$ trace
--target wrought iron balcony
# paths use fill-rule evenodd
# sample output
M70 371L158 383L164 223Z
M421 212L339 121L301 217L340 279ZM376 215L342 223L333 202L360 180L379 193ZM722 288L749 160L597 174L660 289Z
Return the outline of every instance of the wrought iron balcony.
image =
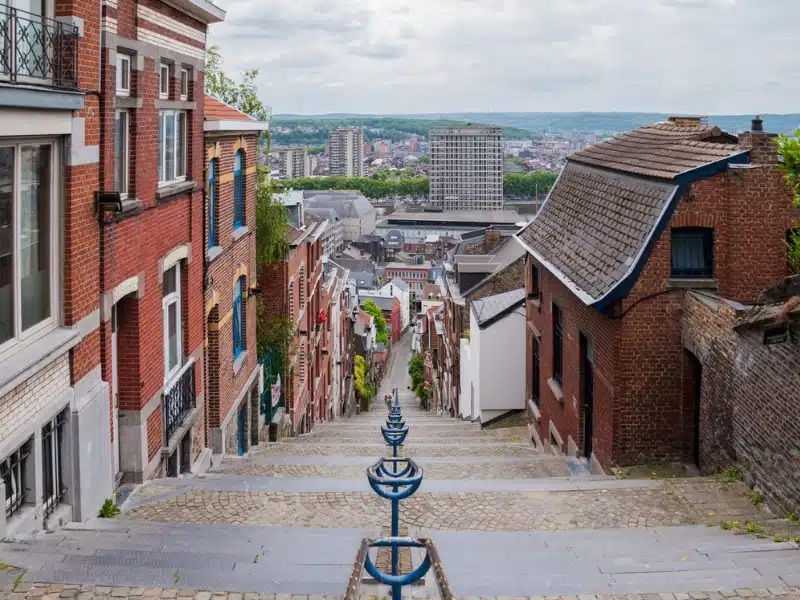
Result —
M79 31L77 26L50 19L0 3L0 83L40 86L76 90L78 86L78 47Z
M195 379L195 358L190 358L175 378L164 390L162 404L164 440L164 445L167 446L173 434L182 424L185 418L196 406Z

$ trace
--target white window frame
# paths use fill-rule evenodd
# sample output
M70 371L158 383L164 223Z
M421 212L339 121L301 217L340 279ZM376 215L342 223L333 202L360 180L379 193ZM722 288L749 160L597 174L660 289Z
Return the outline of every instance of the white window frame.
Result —
M188 113L185 111L169 110L161 110L159 113L159 136L158 145L159 177L159 186L167 185L176 182L185 181L188 162ZM166 126L160 127L162 116L166 119L170 118L174 119L173 128L174 160L174 178L166 178L166 156L167 130ZM179 145L183 143L183 161L179 163ZM180 129L179 124L181 116L183 116L184 126ZM177 175L180 170L182 169L183 175Z
M122 199L128 198L129 186L130 160L130 112L125 109L117 109L115 112L115 141L114 145L116 153L116 119L118 115L123 116L125 123L123 128L124 136L124 159L122 163L121 183L119 191ZM117 158L115 154L115 163ZM114 182L116 188L117 182Z
M169 63L160 63L159 74L159 99L169 99L169 81L171 73L171 69Z
M13 292L12 301L14 305L13 337L0 344L0 362L57 328L60 322L61 312L62 277L61 260L61 220L62 216L61 201L61 167L59 145L55 139L49 138L39 139L33 138L29 140L9 139L0 141L0 148L14 147L14 193L12 210L14 217L12 236L13 267ZM22 331L21 294L21 280L17 275L21 270L21 242L20 238L21 218L21 185L22 163L20 158L21 148L35 145L49 145L51 149L50 184L51 197L50 212L50 235L49 239L51 268L50 273L50 317L31 327L27 331Z
M180 99L184 101L188 100L189 80L189 70L186 68L180 68Z
M116 95L125 97L130 96L131 90L130 81L131 83L131 56L123 53L118 53L116 60ZM123 74L127 77L127 87L124 87L122 82Z
M164 357L164 377L165 385L177 374L181 371L183 364L182 331L182 318L181 309L182 305L181 292L181 262L179 261L172 266L164 271L164 278L171 271L175 272L176 282L175 291L162 298L163 343ZM177 365L170 370L169 365L169 336L168 325L169 321L168 314L169 308L172 304L176 304L177 350Z

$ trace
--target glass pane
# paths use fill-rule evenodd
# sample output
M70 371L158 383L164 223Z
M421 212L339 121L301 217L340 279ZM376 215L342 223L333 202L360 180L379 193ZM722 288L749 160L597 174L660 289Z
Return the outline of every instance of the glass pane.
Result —
M175 179L175 122L174 113L166 113L164 121L165 129L165 181L170 181Z
M176 281L176 268L172 267L164 273L163 279L162 292L162 297L165 297L172 293L176 292L177 288Z
M127 165L128 143L127 139L128 133L128 129L127 125L128 117L127 113L121 111L116 113L115 126L115 150L114 173L115 191L119 192L123 194L127 193Z
M173 302L168 307L168 368L171 372L178 364L178 333L177 312L178 306L177 302Z
M0 148L0 344L14 336L13 287L13 226L14 222L13 213L14 152L14 148Z
M160 113L158 120L157 138L158 140L158 177L159 181L164 181L164 159L165 149L163 135L163 127L164 113Z
M178 113L178 117L176 127L176 137L178 141L177 151L176 176L180 177L185 175L186 171L185 167L186 163L186 113Z
M21 201L20 258L22 330L24 331L51 316L50 287L51 269L50 250L51 192L50 187L51 147L47 145L22 147L21 152Z

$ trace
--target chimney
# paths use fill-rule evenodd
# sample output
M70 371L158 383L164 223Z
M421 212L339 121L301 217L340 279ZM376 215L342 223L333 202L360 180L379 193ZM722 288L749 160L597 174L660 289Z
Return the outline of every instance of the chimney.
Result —
M777 144L775 142L776 134L766 133L763 127L763 120L757 115L751 122L751 130L740 134L739 137L739 146L743 149L750 150L750 164L755 165L777 165L779 161Z
M489 254L493 251L500 245L501 241L501 234L499 230L490 228L486 230L484 240L484 249L483 247L484 254Z
M678 127L694 127L698 128L703 125L702 118L695 116L671 116L668 118L668 122Z

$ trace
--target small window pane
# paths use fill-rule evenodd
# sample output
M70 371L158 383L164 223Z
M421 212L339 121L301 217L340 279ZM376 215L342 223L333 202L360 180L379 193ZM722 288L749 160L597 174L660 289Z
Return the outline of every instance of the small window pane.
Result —
M167 96L169 91L169 69L168 65L161 65L160 70L160 94L163 96Z
M168 309L168 368L170 372L178 366L178 338L179 334L178 329L178 305L177 301L169 304Z
M14 337L13 282L13 246L14 238L13 234L14 216L13 208L14 184L14 148L0 148L0 344Z
M188 71L185 69L181 69L181 96L184 98L188 97Z
M176 175L178 177L183 177L186 173L186 139L187 135L186 122L186 113L180 112L177 116L176 128L177 150Z
M175 122L174 113L169 113L165 115L164 124L165 149L164 162L164 181L170 181L175 179Z
M116 112L115 127L115 154L114 171L115 191L126 195L128 191L128 154L129 150L128 143L128 114L125 110Z
M45 145L21 147L22 170L21 181L21 217L20 244L21 252L20 261L22 302L21 311L23 332L51 316L50 287L51 265L50 254L51 248L50 241L51 197L50 182L51 174L50 145Z
M162 296L165 297L177 291L177 271L176 267L173 267L164 272L162 290Z
M126 55L117 55L117 62L116 83L118 92L128 92L130 89L130 58Z
M159 181L164 181L164 162L165 146L163 136L163 132L164 128L163 123L165 116L163 112L159 114L157 131L158 147L158 177Z

